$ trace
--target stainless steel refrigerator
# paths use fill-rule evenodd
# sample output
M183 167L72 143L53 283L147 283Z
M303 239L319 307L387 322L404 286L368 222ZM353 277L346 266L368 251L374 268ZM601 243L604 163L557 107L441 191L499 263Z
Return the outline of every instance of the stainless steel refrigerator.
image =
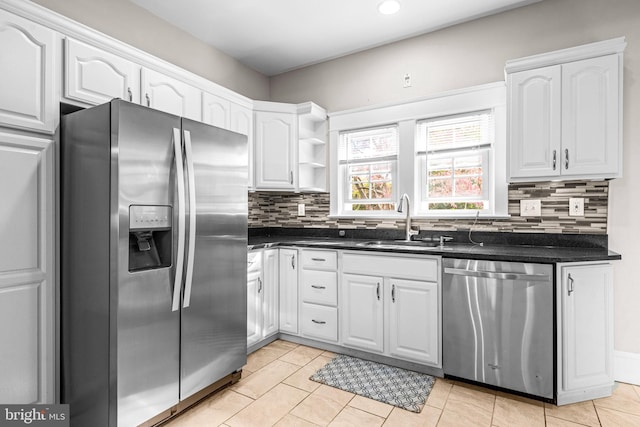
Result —
M66 115L62 118L60 159L61 167L61 401L70 404L72 426L135 426L176 412L224 383L236 380L246 360L247 142L246 136L116 99L110 103Z

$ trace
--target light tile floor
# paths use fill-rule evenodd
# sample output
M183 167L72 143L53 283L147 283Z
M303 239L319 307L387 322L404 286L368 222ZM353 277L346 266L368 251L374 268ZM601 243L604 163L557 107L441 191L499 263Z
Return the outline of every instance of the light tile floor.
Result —
M611 397L561 407L444 379L437 379L422 412L417 414L308 380L310 375L330 360L335 354L318 349L278 340L249 355L241 381L215 394L164 425L163 427L238 426L262 427L267 426L397 426L401 427L420 426L465 426L509 427L528 426L565 427L585 426L624 427L640 427L640 386L619 383Z

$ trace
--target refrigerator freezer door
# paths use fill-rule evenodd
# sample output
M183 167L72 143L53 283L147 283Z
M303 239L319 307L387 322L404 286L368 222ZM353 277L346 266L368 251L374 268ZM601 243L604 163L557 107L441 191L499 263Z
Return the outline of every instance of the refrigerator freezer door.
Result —
M111 175L112 221L112 271L118 271L111 284L112 313L111 320L112 341L117 345L110 348L117 353L111 360L112 384L117 384L117 407L117 426L136 426L178 403L179 389L179 311L172 311L172 294L175 274L172 267L135 272L128 272L129 224L129 206L134 205L174 206L174 193L176 174L172 137L174 128L180 129L180 118L120 101L113 101L112 106L112 171Z
M193 263L192 283L185 283L185 296L190 299L184 302L181 317L181 379L180 400L185 399L230 373L241 368L246 362L246 287L247 223L248 196L247 191L248 169L247 140L245 136L183 118L183 140L186 134L191 146L190 164L185 168L193 171L194 191L186 191L195 197L195 209L188 212L190 225L195 214L195 235L194 250L187 254L187 264Z

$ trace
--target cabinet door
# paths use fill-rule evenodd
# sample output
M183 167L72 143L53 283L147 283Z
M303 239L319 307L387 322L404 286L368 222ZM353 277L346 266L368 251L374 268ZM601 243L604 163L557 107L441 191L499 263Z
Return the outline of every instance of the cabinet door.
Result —
M509 170L511 178L521 178L559 175L561 159L561 70L560 66L553 66L544 68L513 73L508 78L509 116Z
M253 137L254 133L253 128L253 113L251 109L234 103L230 103L230 122L229 129L233 131L247 136L248 144L248 163L249 181L248 185L249 189L254 189L254 148Z
M188 118L199 121L202 119L201 94L200 90L183 82L152 70L144 68L142 68L141 75L141 102L146 106L179 116Z
M612 357L613 350L612 269L609 264L563 267L562 272L562 357L562 387L565 391L585 389L589 387L613 384Z
M384 283L382 277L342 274L342 311L341 324L343 345L373 351L382 352L384 347L383 310L382 296Z
M291 190L295 189L296 168L294 167L296 159L295 149L296 123L295 115L286 113L266 112L255 112L255 119L256 132L255 136L256 154L254 162L256 168L255 181L256 189L270 189Z
M391 287L390 294L386 296L389 306L389 331L390 355L422 363L439 364L439 342L440 328L438 306L438 288L437 283L395 279L390 280Z
M264 285L262 298L263 334L263 338L278 332L279 324L279 303L278 299L279 289L279 281L278 249L269 249L264 251L263 256L263 275Z
M619 156L619 55L610 55L602 57L568 63L562 66L562 141L563 145L562 162L562 175L614 175L618 174Z
M69 99L83 102L94 105L98 105L108 102L114 98L119 98L136 103L140 103L140 66L125 59L72 39L67 38L65 42L65 79L64 96Z
M262 339L262 291L263 285L260 271L253 271L248 274L247 281L247 345L250 346L258 342Z
M280 249L280 294L279 298L280 308L280 331L292 334L298 334L298 263L297 250L293 249Z
M205 92L202 95L203 104L202 107L202 122L225 129L230 129L230 101L218 96Z
M0 11L0 124L20 128L53 133L59 109L57 99L55 99L55 82L58 75L54 68L54 49L56 37L54 31L4 11Z
M2 199L0 206L0 262L0 374L0 403L15 404L54 403L54 329L55 321L53 268L54 240L54 208L53 141L38 138L0 133L0 192Z

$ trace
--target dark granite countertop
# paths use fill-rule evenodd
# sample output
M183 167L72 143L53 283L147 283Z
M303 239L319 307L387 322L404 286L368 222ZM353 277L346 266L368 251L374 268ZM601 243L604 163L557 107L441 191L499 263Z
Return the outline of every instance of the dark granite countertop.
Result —
M488 260L547 263L616 260L621 259L621 255L608 249L606 235L578 235L522 233L473 232L472 240L483 245L470 243L468 231L432 231L415 236L419 241L399 242L403 237L403 233L396 230L381 231L377 230L343 230L311 229L267 229L249 229L249 248L296 246L302 247L432 255L438 255L448 258L481 259ZM440 235L445 235L453 239L441 248L437 242Z

